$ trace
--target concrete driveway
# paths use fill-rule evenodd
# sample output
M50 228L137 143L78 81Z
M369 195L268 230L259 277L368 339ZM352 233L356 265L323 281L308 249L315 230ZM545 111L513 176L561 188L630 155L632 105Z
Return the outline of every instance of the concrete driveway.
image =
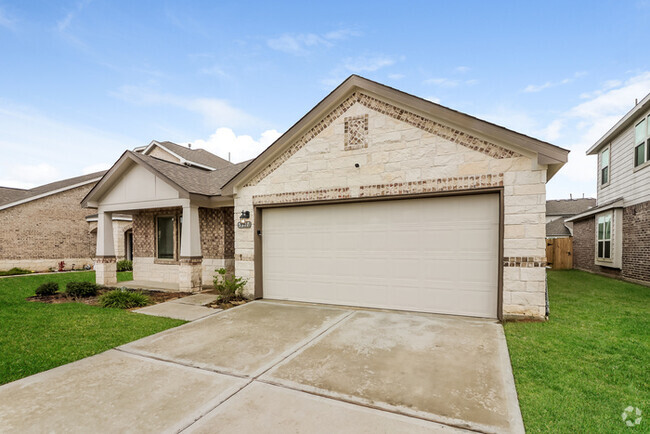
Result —
M371 432L464 432L468 430L484 432L524 432L502 326L494 321L426 314L358 309L308 304L256 301L46 372L38 374L0 387L0 431L19 432L205 432Z

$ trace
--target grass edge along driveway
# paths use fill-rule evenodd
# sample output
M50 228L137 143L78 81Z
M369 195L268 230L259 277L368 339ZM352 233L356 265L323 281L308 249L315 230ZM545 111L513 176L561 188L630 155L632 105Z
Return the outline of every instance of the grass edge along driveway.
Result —
M77 303L49 304L25 301L26 297L33 296L36 288L41 284L48 281L58 282L62 291L66 283L72 281L95 281L95 272L82 272L0 278L0 384L6 383L96 354L125 343L183 324L184 321L138 314L118 309L111 309ZM118 273L118 280L131 280L131 273Z
M550 320L543 323L506 323L505 329L522 413L527 432L569 432L614 433L650 432L650 288L576 270L548 271L550 307ZM622 418L623 411L630 406L638 408L643 412L641 424L630 428L626 426Z

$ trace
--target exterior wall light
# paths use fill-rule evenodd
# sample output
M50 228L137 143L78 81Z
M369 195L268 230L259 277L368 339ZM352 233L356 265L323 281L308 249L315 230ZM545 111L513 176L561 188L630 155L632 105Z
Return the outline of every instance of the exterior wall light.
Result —
M240 216L240 220L238 223L238 228L249 228L253 225L252 224L249 220L250 216L250 211L242 211Z

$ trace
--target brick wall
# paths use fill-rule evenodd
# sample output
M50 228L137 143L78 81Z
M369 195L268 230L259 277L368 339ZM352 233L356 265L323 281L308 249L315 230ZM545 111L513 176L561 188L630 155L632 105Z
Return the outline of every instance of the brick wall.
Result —
M623 255L622 260L623 266L622 273L622 277L629 279L638 280L646 282L650 282L650 201L624 208L623 213Z
M573 268L594 272L598 270L594 263L595 245L595 221L594 217L593 217L573 222Z
M204 259L210 258L215 259L234 258L234 233L233 229L234 211L234 207L218 208L217 209L199 208L199 216L202 254Z
M41 260L63 260L70 258L91 260L95 253L95 236L90 233L89 226L85 219L86 215L92 214L92 210L84 209L80 206L81 200L95 184L90 184L69 190L0 211L0 269L11 262L32 261L45 264L50 262Z

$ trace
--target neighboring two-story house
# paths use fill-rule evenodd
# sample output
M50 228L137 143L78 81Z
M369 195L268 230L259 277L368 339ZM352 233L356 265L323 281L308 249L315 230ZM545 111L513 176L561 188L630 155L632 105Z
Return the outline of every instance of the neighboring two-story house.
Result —
M650 284L650 93L619 121L587 151L588 155L598 155L597 196L597 206L566 221L573 222L574 244L574 268L612 275L628 280L646 284Z

